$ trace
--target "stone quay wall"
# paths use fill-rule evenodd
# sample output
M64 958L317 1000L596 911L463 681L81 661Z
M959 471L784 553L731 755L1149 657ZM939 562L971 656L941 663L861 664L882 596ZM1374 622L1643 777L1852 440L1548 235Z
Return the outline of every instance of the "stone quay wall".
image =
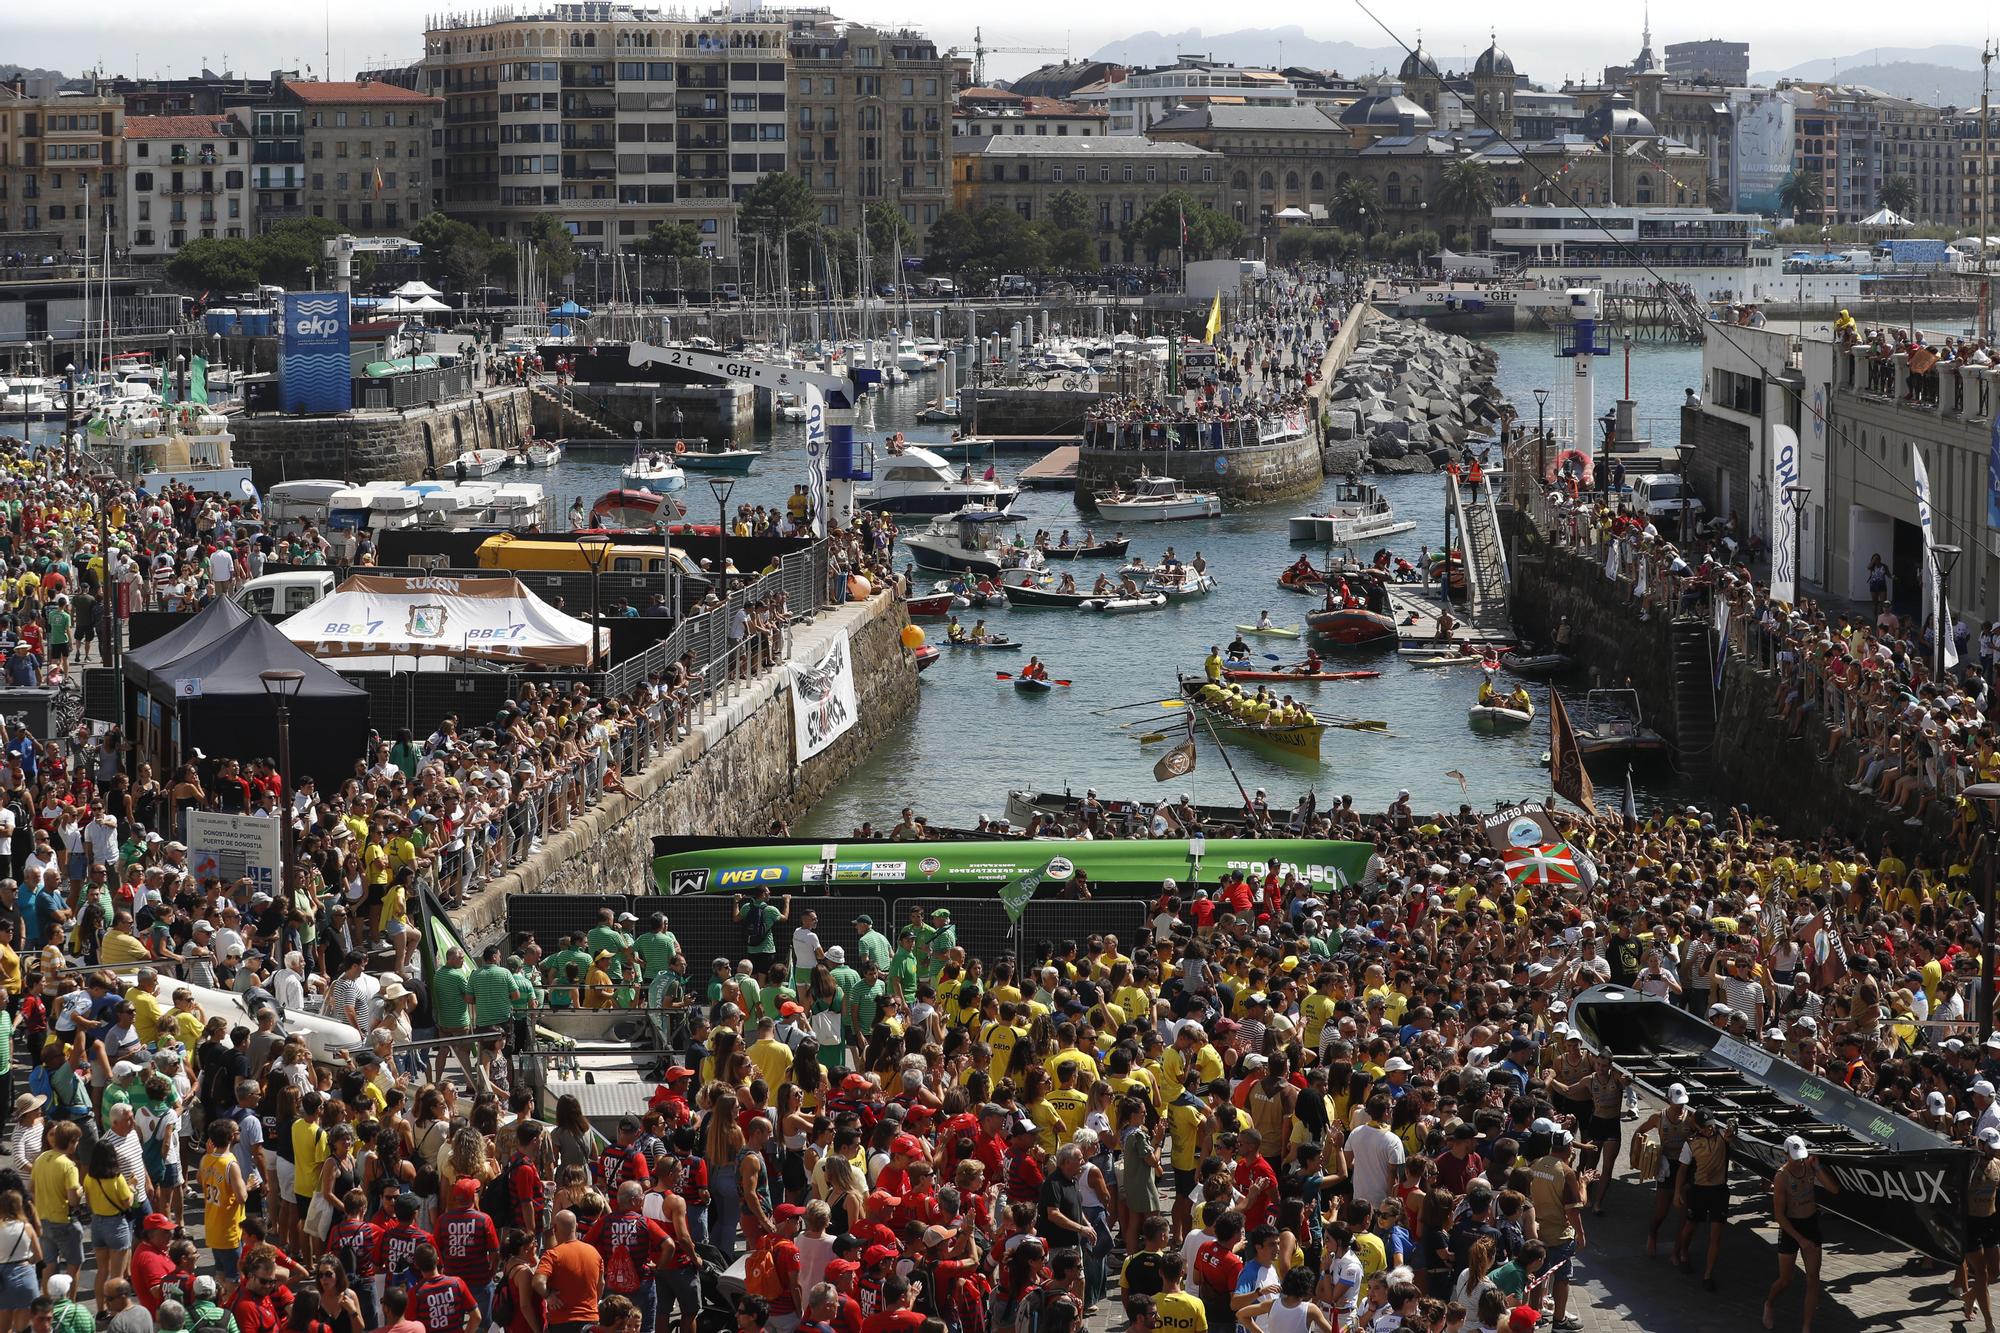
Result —
M479 389L467 397L430 406L305 417L268 413L231 417L235 463L250 468L260 489L290 479L322 477L356 481L415 480L433 468L443 473L460 453L481 448L518 449L532 418L528 391L517 387Z
M1223 450L1179 449L1083 448L1079 451L1075 495L1079 506L1094 507L1093 496L1116 485L1127 486L1143 471L1152 475L1176 477L1191 489L1215 492L1228 501L1255 502L1315 492L1323 481L1318 441L1309 433L1271 443Z
M484 889L453 918L469 939L484 939L504 929L507 897L521 893L554 894L653 893L651 838L661 834L756 837L764 834L773 819L796 820L850 773L918 703L915 661L899 642L908 617L899 598L879 593L865 601L833 608L793 631L788 660L815 663L840 633L848 633L859 709L856 723L843 737L801 766L793 763L793 717L788 673L781 667L739 686L690 724L688 736L642 773L623 777L631 796L607 793L601 803L548 839L540 852Z

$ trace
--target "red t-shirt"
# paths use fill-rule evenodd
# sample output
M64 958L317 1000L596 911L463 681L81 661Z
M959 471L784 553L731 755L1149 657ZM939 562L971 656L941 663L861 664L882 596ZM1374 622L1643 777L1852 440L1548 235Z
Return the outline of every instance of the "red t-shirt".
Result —
M1240 1256L1217 1241L1210 1241L1203 1244L1197 1254L1195 1265L1195 1273L1200 1287L1221 1292L1225 1298L1233 1295L1238 1277L1243 1267L1243 1261Z
M532 1218L534 1225L525 1229L538 1231L543 1197L543 1183L538 1169L528 1157L518 1153L509 1165L510 1182L517 1206L530 1206L533 1210ZM508 1219L508 1225L521 1225L519 1216Z
M381 1229L374 1223L364 1219L349 1221L343 1219L332 1227L327 1244L328 1251L339 1255L351 1281L374 1276L378 1271L375 1260Z
M423 1244L435 1245L434 1237L419 1228L398 1223L381 1231L376 1240L374 1258L377 1271L394 1280L405 1277L417 1247Z
M142 1244L134 1249L131 1260L131 1273L135 1294L139 1302L150 1312L156 1314L163 1298L160 1288L161 1280L176 1269L175 1263L165 1250Z
M421 1321L428 1333L463 1333L468 1313L476 1311L477 1303L466 1282L455 1276L439 1274L413 1284L410 1289L408 1312Z
M1244 1218L1246 1231L1269 1221L1275 1213L1278 1201L1278 1191L1276 1175L1265 1157L1252 1155L1247 1161L1238 1160L1236 1172L1236 1188L1247 1196L1260 1184L1267 1186L1260 1198L1246 1209Z
M656 1259L669 1239L666 1231L655 1221L638 1212L600 1214L583 1238L596 1248L603 1257L608 1281L613 1269L613 1254L621 1248L628 1254L641 1282L650 1279Z
M491 1280L496 1270L499 1251L499 1238L493 1221L485 1213L472 1209L455 1209L439 1216L434 1229L442 1272L470 1283L484 1283Z
M914 1333L922 1327L925 1317L919 1312L909 1309L897 1309L876 1312L863 1320L860 1333Z

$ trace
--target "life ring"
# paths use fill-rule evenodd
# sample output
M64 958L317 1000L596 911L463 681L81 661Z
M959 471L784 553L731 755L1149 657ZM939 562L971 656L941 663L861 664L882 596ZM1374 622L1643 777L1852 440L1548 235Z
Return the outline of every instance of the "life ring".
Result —
M676 439L673 449L674 456L678 458L686 455L686 446L684 441Z

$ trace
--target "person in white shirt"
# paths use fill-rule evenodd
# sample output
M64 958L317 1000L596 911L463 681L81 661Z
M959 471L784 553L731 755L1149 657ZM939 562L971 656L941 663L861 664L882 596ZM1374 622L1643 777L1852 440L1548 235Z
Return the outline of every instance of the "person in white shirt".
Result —
M235 561L227 547L218 547L208 558L209 575L218 597L228 597L232 582L235 576Z
M1369 1121L1349 1134L1345 1146L1355 1201L1366 1201L1372 1208L1389 1196L1396 1172L1407 1156L1402 1141L1385 1127L1391 1113L1391 1097L1385 1093L1376 1093L1368 1098L1365 1106Z
M286 1011L305 1010L304 958L301 952L294 950L285 955L282 966L272 979L272 993L280 1008Z
M817 913L809 910L804 913L792 936L792 967L795 975L809 975L820 962L823 950L820 937L817 931Z

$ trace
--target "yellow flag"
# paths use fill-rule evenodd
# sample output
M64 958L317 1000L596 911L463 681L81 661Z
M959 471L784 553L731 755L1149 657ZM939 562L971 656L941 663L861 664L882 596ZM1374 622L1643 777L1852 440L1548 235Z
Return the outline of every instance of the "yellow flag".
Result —
M1215 344L1221 330L1222 322L1221 313L1220 295L1218 291L1214 296L1212 305L1205 328L1204 341L1211 345Z

